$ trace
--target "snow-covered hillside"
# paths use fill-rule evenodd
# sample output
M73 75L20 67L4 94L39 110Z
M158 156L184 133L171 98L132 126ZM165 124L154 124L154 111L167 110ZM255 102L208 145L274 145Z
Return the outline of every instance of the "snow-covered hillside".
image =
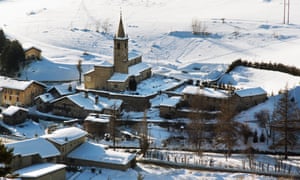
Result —
M0 4L0 25L8 36L19 40L26 46L34 45L42 49L46 62L37 63L23 72L22 78L42 80L64 79L69 80L78 78L75 65L80 58L84 60L84 71L91 69L93 64L101 63L105 60L111 61L113 40L113 35L117 26L121 8L126 30L130 38L129 47L131 54L143 54L143 60L151 64L156 72L166 68L176 74L179 69L193 63L213 63L218 67L229 63L238 58L256 61L268 61L280 62L290 65L300 66L298 59L300 55L298 48L300 44L299 36L300 32L300 2L294 0L291 5L290 25L283 25L283 5L281 0L215 0L211 1L197 0L191 0L187 1L179 0L170 1L166 0L105 0L101 1L89 0L48 0L41 2L37 0L20 0L16 1L2 0ZM191 33L191 24L193 19L198 19L210 34L206 36L196 36ZM108 28L107 33L104 32L103 27ZM90 55L82 55L85 51ZM215 71L215 67L208 71ZM51 67L53 71L47 71ZM225 22L220 21L224 18Z

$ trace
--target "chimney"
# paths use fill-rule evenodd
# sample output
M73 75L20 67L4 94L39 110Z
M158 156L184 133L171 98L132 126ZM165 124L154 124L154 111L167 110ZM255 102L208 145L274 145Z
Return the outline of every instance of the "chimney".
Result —
M68 89L69 92L72 92L72 86L73 85L69 84Z
M98 104L99 98L97 94L95 97L95 104Z
M84 97L87 98L88 98L88 92L86 90L84 93Z

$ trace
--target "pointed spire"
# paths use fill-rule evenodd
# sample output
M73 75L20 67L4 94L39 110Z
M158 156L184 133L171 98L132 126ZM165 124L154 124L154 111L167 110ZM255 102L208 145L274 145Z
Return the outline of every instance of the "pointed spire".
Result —
M122 20L122 10L120 13L120 17L119 26L117 32L116 37L124 38L125 37L125 33Z

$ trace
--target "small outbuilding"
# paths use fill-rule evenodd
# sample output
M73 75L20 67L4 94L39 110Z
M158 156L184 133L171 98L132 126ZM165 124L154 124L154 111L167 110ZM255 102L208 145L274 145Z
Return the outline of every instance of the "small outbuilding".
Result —
M91 113L85 118L84 123L84 127L87 132L91 135L95 137L103 138L105 133L109 132L109 124L111 117L111 115L103 114Z
M43 163L41 164L36 164L31 166L25 167L27 168L20 169L14 172L16 174L23 180L47 180L45 179L65 180L66 178L66 165L62 164Z
M8 108L4 110L2 114L3 114L3 122L6 124L11 125L15 125L19 124L24 123L28 115L28 110L24 108L15 106L9 106Z
M25 52L25 59L28 60L40 60L41 58L41 52L43 52L39 49L33 46L31 47L30 47L26 49L25 48L24 54Z
M85 142L80 146L70 153L68 154L67 158L69 163L73 165L84 166L91 166L111 169L122 170L124 171L135 166L136 162L135 161L135 156L134 154L112 151L114 150L105 149L105 145L96 144L89 142Z

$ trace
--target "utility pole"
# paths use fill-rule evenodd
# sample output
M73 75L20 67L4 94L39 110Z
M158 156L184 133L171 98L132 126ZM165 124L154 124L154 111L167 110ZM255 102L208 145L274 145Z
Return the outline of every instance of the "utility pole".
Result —
M284 10L283 15L283 24L289 24L290 12L290 0L284 0L283 6L284 8L283 12Z

